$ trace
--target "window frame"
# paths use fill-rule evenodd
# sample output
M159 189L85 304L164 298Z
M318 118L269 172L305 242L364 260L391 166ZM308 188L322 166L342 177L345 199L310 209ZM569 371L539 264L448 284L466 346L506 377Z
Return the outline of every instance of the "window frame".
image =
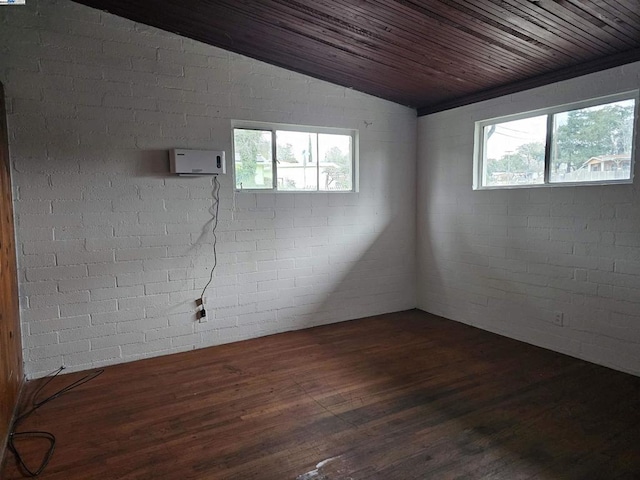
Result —
M231 133L233 176L233 183L235 192L266 193L308 193L313 194L320 193L359 193L359 131L356 129L289 124L284 124L269 122L262 122L239 120L232 120ZM351 163L352 169L351 176L352 188L348 190L320 190L318 186L317 190L287 190L278 188L277 164L278 166L276 131L283 131L322 134L347 135L351 137ZM238 188L236 181L235 136L235 129L244 129L271 132L272 168L272 188ZM317 169L319 170L320 162L318 158Z
M640 90L636 89L619 93L591 98L585 100L514 114L495 117L475 122L473 165L473 190L493 190L554 187L566 187L619 184L633 184L637 145L639 139L637 134L640 111ZM551 151L553 140L553 119L556 114L617 102L624 100L634 100L635 104L633 120L633 134L631 147L630 178L615 180L601 180L577 182L550 182L551 168ZM485 177L485 153L484 128L494 124L526 119L543 115L547 116L546 129L544 168L544 182L539 184L494 185L492 186L482 185Z

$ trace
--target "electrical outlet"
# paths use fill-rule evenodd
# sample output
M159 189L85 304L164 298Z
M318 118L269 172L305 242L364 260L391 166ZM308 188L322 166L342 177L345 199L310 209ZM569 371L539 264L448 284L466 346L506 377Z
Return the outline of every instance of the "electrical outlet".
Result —
M563 326L564 324L564 318L563 312L557 311L556 311L554 315L553 323L558 326Z

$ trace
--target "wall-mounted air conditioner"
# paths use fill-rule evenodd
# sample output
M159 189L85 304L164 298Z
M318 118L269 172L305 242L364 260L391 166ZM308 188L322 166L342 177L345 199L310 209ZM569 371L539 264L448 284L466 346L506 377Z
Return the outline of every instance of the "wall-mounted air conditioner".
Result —
M226 173L225 160L225 151L198 150L176 149L170 149L170 165L171 173L182 175L198 176L203 175L217 175Z

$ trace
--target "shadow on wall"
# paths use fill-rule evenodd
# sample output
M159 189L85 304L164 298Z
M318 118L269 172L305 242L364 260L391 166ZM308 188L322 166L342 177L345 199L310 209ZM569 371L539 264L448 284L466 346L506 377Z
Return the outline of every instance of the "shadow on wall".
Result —
M356 218L347 218L345 224L335 227L320 223L318 235L307 238L278 238L277 229L294 227L303 216L309 216L316 198L326 208L331 194L275 193L234 193L231 174L220 177L220 206L217 230L217 269L205 296L216 299L208 305L208 322L198 323L194 300L200 296L213 264L213 229L215 214L213 177L181 177L169 175L167 151L144 151L136 163L137 177L164 178L165 188L184 188L189 190L189 199L198 208L195 212L186 208L178 214L188 217L188 224L171 226L191 234L191 244L170 248L170 254L183 259L184 279L194 281L190 289L172 294L170 304L165 307L165 315L184 325L187 321L194 323L194 333L202 333L205 337L199 346L218 344L410 308L415 305L414 232L406 218L388 211L388 205L350 205ZM248 250L244 247L262 236L271 244L263 250ZM258 281L258 289L254 292L247 283ZM287 263L286 268L278 270L280 263ZM174 202L165 198L166 206ZM302 224L313 226L313 221ZM165 214L158 211L159 219Z
M216 302L208 307L207 322L198 323L196 301L201 296L212 267L213 177L179 177L169 173L168 150L78 149L69 144L59 165L54 156L16 161L18 196L15 209L22 224L18 229L22 258L23 322L29 335L61 332L50 344L24 348L31 377L47 373L63 363L71 370L99 366L208 346L415 307L414 233L412 216L400 208L408 202L353 194L234 194L232 174L222 176L220 219L218 227L218 262L213 282L207 292ZM44 282L54 290L43 295L33 289L37 282ZM32 241L29 237L31 231L42 231L43 241ZM33 199L47 211L29 211ZM54 263L31 267L25 262L35 260Z
M357 242L361 254L347 242L340 249L329 256L329 264L318 268L319 277L317 285L309 285L303 295L296 296L297 308L290 316L283 318L285 329L290 330L302 329L314 326L361 318L373 315L404 310L415 306L415 273L413 251L408 245L413 245L413 238L402 238L414 234L407 230L402 221L392 218L383 228L375 233L375 238L371 238L372 234L355 234L364 238L366 242ZM322 282L326 275L325 270L331 271L329 282ZM397 249L389 248L395 244Z
M554 269L551 257L571 254L561 250L567 243L550 241L548 224L553 220L563 220L549 216L548 190L533 192L529 189L472 191L470 183L467 191L451 185L451 179L438 177L438 172L431 172L419 204L419 237L418 256L420 268L420 280L419 307L438 315L571 355L579 356L580 342L571 338L571 323L579 308L573 301L572 292L581 292L581 287L575 275L567 276L562 266ZM529 222L538 220L542 228L537 228ZM545 204L536 204L536 198L545 199Z
M136 160L135 171L136 176L165 178L169 175L173 175L170 172L169 150L142 150L138 152L138 159Z
M463 238L455 232L453 219L447 212L457 209L457 199L451 196L451 192L443 187L442 178L444 174L439 169L429 168L428 161L418 162L418 177L420 186L417 197L417 244L416 248L417 274L418 279L417 286L418 307L435 314L447 317L447 306L457 304L455 291L446 287L451 285L453 279L446 276L455 275L455 271L445 259L450 257L456 258L452 251ZM450 232L456 236L455 240L439 238L435 231L444 232ZM424 159L425 153L420 151L423 145L419 145L419 157Z

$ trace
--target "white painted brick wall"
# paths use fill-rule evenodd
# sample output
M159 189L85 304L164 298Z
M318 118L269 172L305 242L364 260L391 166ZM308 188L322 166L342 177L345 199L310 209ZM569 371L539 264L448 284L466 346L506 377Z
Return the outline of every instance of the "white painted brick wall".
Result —
M5 83L13 174L25 365L28 377L39 377L64 364L72 370L105 365L414 307L416 111L340 87L322 82L64 0L30 0L25 7L5 7L0 10L0 81ZM196 323L194 302L208 279L212 262L211 235L212 178L180 178L169 174L167 148L223 149L231 154L231 119L356 128L360 130L360 192L352 194L233 194L231 174L222 178L217 273L208 291L208 323Z
M514 338L638 375L640 371L640 183L637 172L633 185L593 186L481 191L472 191L474 121L640 88L640 62L608 71L420 118L418 124L418 306L425 310ZM564 326L556 326L553 321L556 310L564 313Z

